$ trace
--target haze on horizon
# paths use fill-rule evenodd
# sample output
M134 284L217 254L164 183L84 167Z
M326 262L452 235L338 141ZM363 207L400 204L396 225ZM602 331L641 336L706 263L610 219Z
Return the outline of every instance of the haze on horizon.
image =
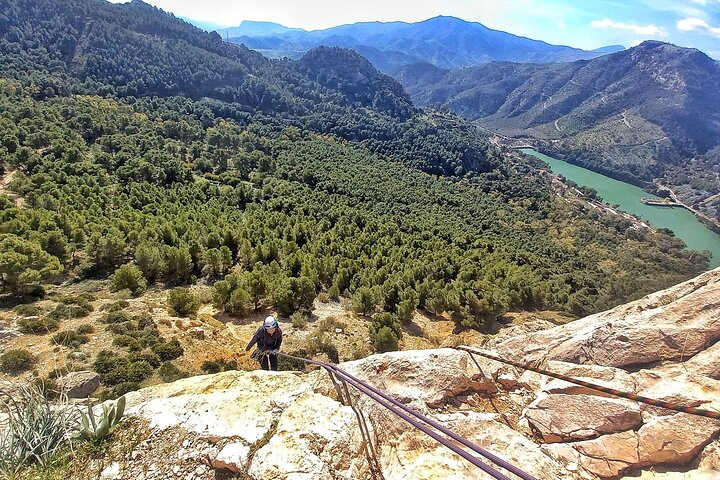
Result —
M262 2L243 0L145 0L150 4L179 16L224 27L237 26L244 20L275 22L286 26L315 30L351 23L371 21L397 21L416 22L440 15L454 16L469 21L479 22L491 28L555 44L591 49L618 44L630 47L649 39L665 41L682 46L697 48L720 60L720 0L599 0L581 5L567 0L430 0L419 3L404 0L392 1L370 0L338 7L338 3L330 0L266 0ZM127 0L109 0L115 3L121 3Z

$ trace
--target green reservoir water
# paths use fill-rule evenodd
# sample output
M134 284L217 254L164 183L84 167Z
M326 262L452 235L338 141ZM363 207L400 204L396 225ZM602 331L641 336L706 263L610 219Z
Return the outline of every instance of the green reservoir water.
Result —
M553 172L561 175L577 184L594 188L606 204L618 204L623 211L634 214L657 228L667 228L673 231L677 237L683 240L690 249L711 251L710 268L720 267L720 236L698 221L692 213L681 207L661 207L646 205L640 202L641 198L650 196L640 188L630 184L616 180L589 170L548 156L531 149L521 149L522 153L536 157L548 164Z

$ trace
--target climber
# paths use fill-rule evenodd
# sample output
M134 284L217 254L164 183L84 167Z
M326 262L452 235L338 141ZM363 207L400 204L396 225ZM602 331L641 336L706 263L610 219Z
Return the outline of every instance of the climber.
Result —
M258 328L250 342L246 347L246 351L249 351L253 345L257 344L257 348L250 357L258 360L263 370L271 370L278 371L277 362L278 364L277 355L282 343L282 332L278 325L277 320L272 315L265 318L262 326Z

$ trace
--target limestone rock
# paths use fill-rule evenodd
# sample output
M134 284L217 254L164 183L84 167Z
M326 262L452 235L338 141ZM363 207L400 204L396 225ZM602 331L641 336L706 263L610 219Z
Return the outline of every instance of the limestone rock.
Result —
M644 364L664 360L674 360L695 355L720 338L720 267L672 288L651 294L637 301L560 326L546 330L518 336L497 345L496 350L503 356L524 362L546 358L576 363L590 363L607 366L623 367Z
M120 474L120 466L118 462L113 462L100 473L100 480L113 480L119 478Z
M274 434L267 444L261 447L255 455L248 473L254 479L320 480L353 479L362 478L367 466L362 447L357 421L352 409L322 395L306 393L297 398L281 415Z
M659 417L645 424L636 432L632 430L603 436L595 439L564 444L552 444L544 447L545 451L565 464L576 463L583 469L601 478L610 478L634 469L662 464L680 464L692 460L712 439L720 430L720 423L695 416L679 414L669 417ZM708 464L714 462L710 456Z
M450 348L446 349L394 352L376 355L359 360L340 364L339 367L380 389L404 403L424 404L429 407L437 406L461 393L476 392L495 392L496 388L492 379L479 371L467 353Z
M57 384L60 389L66 393L69 398L87 398L99 388L100 384L100 378L97 373L90 371L79 371L77 372L71 372L57 380Z
M631 467L639 465L639 459L637 451L638 443L637 434L633 431L628 431L603 436L592 440L576 442L569 444L554 444L545 446L544 450L564 464L576 464L584 470L600 478L607 478L614 477Z
M550 443L594 438L604 434L620 432L637 428L642 424L642 419L638 405L634 402L618 399L607 398L590 395L565 395L559 394L541 397L527 407L524 413L524 417L542 436L545 441Z
M684 463L693 459L712 439L720 430L720 422L692 415L679 413L675 415L653 419L642 426L637 432L638 440L639 463L645 465L667 463Z
M500 421L499 415L470 412L441 415L437 415L437 420L479 446L492 452L510 463L520 466L523 470L541 480L555 480L572 478L558 462L542 452L536 444ZM491 478L479 473L477 468L468 463L446 448L436 443L415 429L406 429L401 435L384 443L382 451L382 461L386 480L465 480L471 478Z
M247 469L250 452L250 447L241 442L234 442L225 446L211 462L212 468L229 470L235 473L238 473Z
M154 428L165 429L181 425L185 430L211 438L238 438L249 444L254 444L268 433L276 420L277 408L281 409L292 403L300 394L311 391L313 387L291 372L267 372L261 371L245 372L229 371L218 374L182 379L170 384L158 385L127 394L128 414L147 418Z

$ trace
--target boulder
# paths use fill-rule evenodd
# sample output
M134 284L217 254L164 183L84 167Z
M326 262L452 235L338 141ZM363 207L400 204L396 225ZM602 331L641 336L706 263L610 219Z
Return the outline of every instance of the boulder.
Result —
M676 365L676 369L681 369L694 375L702 375L716 380L720 380L720 342L717 342L710 347L694 356L680 365Z
M57 386L66 393L69 398L87 398L99 388L100 384L100 378L97 373L90 371L80 371L76 372L71 372L57 380Z
M329 480L346 479L351 480L364 477L367 467L356 417L352 409L322 395L305 393L301 395L283 411L273 435L267 443L259 449L253 458L248 474L252 479L281 478L296 480Z
M226 445L222 449L211 462L212 468L228 470L235 473L245 472L249 463L250 447L241 442L234 442Z
M575 442L570 444L553 444L545 446L544 450L559 461L566 465L576 465L583 470L601 478L609 478L614 477L626 470L639 464L638 448L638 440L635 431L628 431L606 435L592 440Z
M637 428L642 424L642 417L637 403L621 399L608 398L591 395L558 395L542 396L528 406L522 415L534 429L539 432L545 442L551 443L594 438L604 434L620 432Z
M637 432L638 440L639 463L646 465L669 463L685 463L695 458L704 447L709 444L716 434L720 432L720 422L697 416L680 413L670 416L656 418L644 424Z
M495 392L497 388L489 375L479 371L467 353L457 350L448 348L444 349L395 352L376 355L359 360L340 364L340 368L382 390L401 402L421 407L436 407L463 393L486 392Z
M592 315L568 324L541 331L517 336L498 344L495 349L499 354L520 362L536 361L544 358L576 363L621 367L647 364L664 360L675 360L692 356L703 350L709 345L720 339L720 267L671 288L651 294L639 300L607 311Z

